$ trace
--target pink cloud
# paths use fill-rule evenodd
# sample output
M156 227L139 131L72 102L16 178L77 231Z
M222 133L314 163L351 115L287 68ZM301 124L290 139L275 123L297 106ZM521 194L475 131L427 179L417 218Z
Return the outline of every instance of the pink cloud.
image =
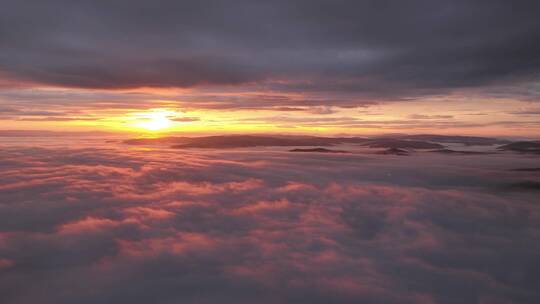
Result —
M14 148L0 152L0 166L8 167L0 177L0 269L5 275L0 284L13 292L0 295L1 301L26 303L45 298L45 303L65 303L86 297L95 303L112 299L146 301L145 294L159 294L170 303L178 300L215 302L219 299L239 299L240 303L264 302L349 303L377 301L387 303L466 303L473 300L497 298L504 302L518 298L534 303L535 261L540 249L533 240L540 214L534 193L500 192L499 185L521 178L525 173L494 168L533 165L535 160L505 156L476 158L473 167L467 158L451 158L452 165L439 166L442 156L398 158L321 155L308 156L278 152L253 153L248 151L152 152L89 148L65 150ZM56 295L44 293L51 285L68 287L70 294ZM98 294L88 294L79 286L99 290Z

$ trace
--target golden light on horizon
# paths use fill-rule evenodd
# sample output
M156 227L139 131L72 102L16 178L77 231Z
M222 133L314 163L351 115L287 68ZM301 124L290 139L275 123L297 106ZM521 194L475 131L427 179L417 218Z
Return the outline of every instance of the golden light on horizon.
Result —
M420 134L429 132L447 135L494 136L519 136L537 138L540 128L531 117L523 120L522 124L511 124L497 123L516 120L519 114L513 114L516 109L535 110L528 101L496 100L489 101L491 107L489 111L482 108L487 101L479 102L479 106L475 107L467 100L456 99L451 103L442 103L438 100L427 99L402 103L380 104L360 109L334 107L329 113L321 113L308 107L300 108L294 111L287 111L272 108L255 110L251 109L226 110L189 107L182 104L176 105L153 102L144 107L122 108L84 108L73 110L54 109L41 115L12 115L0 120L0 129L68 131L101 131L115 133L131 133L146 136L161 136L167 134L182 134L186 136L222 134L293 134L331 136L354 135L363 136L390 133L399 133ZM530 117L524 115L518 117Z
M157 109L159 110L154 110L149 112L139 113L138 112L136 116L138 121L135 125L137 127L149 131L160 131L168 129L173 126L173 121L169 118L175 116L176 112L172 111Z

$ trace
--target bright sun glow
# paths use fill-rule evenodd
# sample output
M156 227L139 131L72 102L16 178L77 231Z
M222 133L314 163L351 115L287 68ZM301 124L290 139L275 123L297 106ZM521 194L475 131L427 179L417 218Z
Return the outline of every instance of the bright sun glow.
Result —
M135 125L138 127L150 131L157 131L166 129L172 126L173 122L168 118L172 116L171 111L160 110L144 113L140 113L138 120L141 120Z

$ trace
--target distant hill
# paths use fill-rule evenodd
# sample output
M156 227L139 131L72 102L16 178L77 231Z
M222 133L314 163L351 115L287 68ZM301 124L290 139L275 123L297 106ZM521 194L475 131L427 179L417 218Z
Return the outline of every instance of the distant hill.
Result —
M445 149L444 143L460 143L468 145L483 145L508 144L509 141L490 138L478 137L431 135L394 135L394 137L384 136L370 138L358 137L334 137L300 136L262 135L220 135L216 136L190 137L176 137L172 136L157 138L143 138L131 139L124 141L124 143L134 145L168 145L174 148L237 148L260 147L328 147L341 144L356 144L367 147L373 148L396 149Z
M341 150L334 150L323 148L308 148L306 149L293 149L288 151L291 152L306 152L325 153L350 153L349 151Z
M376 148L386 148L393 149L391 148L400 149L441 149L445 147L440 144L426 141L408 140L388 138L379 138L368 141L365 145L369 147Z
M459 155L480 155L493 154L493 152L489 152L473 151L462 151L447 149L440 149L438 150L429 151L431 152L444 154Z
M453 136L439 135L421 134L419 135L407 135L398 137L398 138L405 139L414 140L427 141L441 143L458 143L468 145L493 145L506 144L512 142L507 140L501 139L484 137L462 136Z
M498 149L508 151L520 152L521 153L540 154L540 141L518 141L520 142L515 142L504 145L498 148Z
M334 138L330 137L298 136L270 136L248 135L225 135L221 136L189 137L171 137L134 139L126 140L124 143L136 145L169 144L174 148L236 148L259 147L284 146L329 146L346 143L362 143L366 141L366 138L353 137L349 138L343 137L338 137Z

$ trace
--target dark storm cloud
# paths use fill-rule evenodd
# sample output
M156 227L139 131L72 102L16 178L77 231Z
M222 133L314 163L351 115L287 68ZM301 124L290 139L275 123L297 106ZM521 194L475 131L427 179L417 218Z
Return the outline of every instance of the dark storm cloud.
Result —
M359 97L385 97L441 93L454 88L482 87L496 83L513 83L533 80L540 70L540 22L538 18L540 7L537 1L341 1L152 1L21 1L3 0L0 16L0 71L10 79L64 86L92 88L117 88L147 86L178 86L260 84L277 91L348 92Z

